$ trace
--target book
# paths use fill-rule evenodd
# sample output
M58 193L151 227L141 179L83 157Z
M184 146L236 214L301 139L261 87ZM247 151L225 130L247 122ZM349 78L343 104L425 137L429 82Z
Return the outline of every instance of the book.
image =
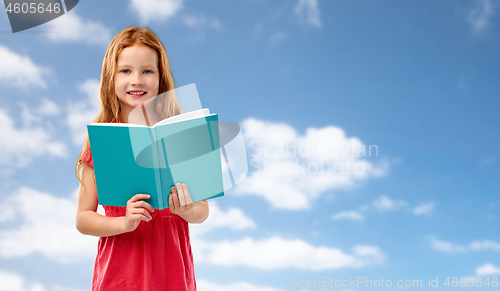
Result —
M169 208L168 198L172 187L178 183L186 183L193 202L219 197L224 195L218 122L218 114L209 114L209 109L202 109L167 118L151 126L131 123L93 123L88 126L89 139L92 152L99 204L113 206L126 206L128 200L136 194L148 194L152 196L146 200L155 209Z

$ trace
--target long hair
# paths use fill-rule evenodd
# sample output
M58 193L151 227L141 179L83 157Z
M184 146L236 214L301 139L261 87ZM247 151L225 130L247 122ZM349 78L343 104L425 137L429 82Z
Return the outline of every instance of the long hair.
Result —
M154 102L154 110L160 120L183 113L176 99L175 94L162 94L175 88L174 81L170 68L167 53L162 43L156 35L149 28L141 28L134 26L130 26L117 33L112 40L107 49L103 61L98 94L100 102L100 112L91 123L108 123L116 121L125 122L121 113L121 105L115 91L114 77L116 70L118 57L120 53L124 48L132 46L137 43L141 43L148 46L156 51L158 58L159 80L159 95ZM90 162L91 154L88 132L83 146L75 166L75 173L77 178L82 186L81 174L81 170L84 164Z

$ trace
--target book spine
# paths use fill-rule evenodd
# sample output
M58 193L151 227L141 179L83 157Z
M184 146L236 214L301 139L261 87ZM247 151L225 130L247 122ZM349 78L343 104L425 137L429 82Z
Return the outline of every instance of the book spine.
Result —
M161 210L165 208L164 206L162 190L162 184L160 166L160 162L159 164L160 159L159 155L160 155L158 147L158 143L156 141L156 133L154 128L150 128L149 130L151 138L154 167L156 185L157 191L158 209Z

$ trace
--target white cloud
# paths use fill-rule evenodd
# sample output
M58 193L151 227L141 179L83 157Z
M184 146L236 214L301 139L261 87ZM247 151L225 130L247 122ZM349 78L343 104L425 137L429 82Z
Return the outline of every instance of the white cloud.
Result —
M500 251L500 243L493 242L493 241L486 240L484 241L475 241L471 242L470 247L471 250L489 250Z
M39 283L35 283L31 282L19 274L8 271L0 271L0 291L43 291L47 290L54 291L83 291L83 289L77 289L67 286L53 285L47 288L43 285Z
M42 291L46 289L40 284L31 284L26 281L23 277L18 274L11 272L0 271L0 291Z
M443 241L432 237L431 242L431 247L436 250L452 254L454 253L465 252L466 248L464 247L451 242Z
M197 225L190 225L193 255L196 264L201 263L222 266L243 266L266 270L282 269L291 267L299 269L318 270L351 267L357 268L369 265L382 263L386 258L376 246L356 246L352 248L351 253L344 253L341 249L324 247L316 247L300 239L288 240L277 237L259 240L247 237L236 241L224 241L212 242L203 238L203 234L216 228L226 227L232 230L239 231L256 227L254 222L239 209L231 208L224 212L214 205L210 205L210 216L204 223ZM229 284L228 290L247 290L238 288L231 288ZM213 288L218 285L209 285Z
M375 200L374 200L372 204L375 209L382 212L398 210L406 205L406 201L399 201L393 200L383 195L381 197Z
M47 68L35 64L28 56L24 56L10 50L6 47L0 45L0 67L9 69L0 70L0 81L4 86L21 88L23 89L27 87L36 87L47 88L47 84L45 78L51 75L51 71Z
M10 209L8 213L1 216L0 222L8 223L15 219L22 224L18 227L0 230L0 257L8 258L26 256L35 253L41 253L50 259L59 263L67 263L80 260L95 259L96 252L97 238L83 235L76 230L75 223L76 200L69 198L60 198L28 188L22 187L0 204L1 209Z
M422 215L431 216L435 208L435 204L432 202L428 203L424 203L417 206L413 208L413 213L416 215Z
M226 241L210 243L204 242L203 250L194 256L196 263L206 263L214 265L231 267L238 266L243 266L265 270L272 270L288 268L292 268L304 270L320 270L344 268L348 267L359 268L364 266L382 263L386 258L377 247L371 246L354 246L350 254L345 253L341 250L336 248L320 247L316 247L300 239L290 240L283 239L275 236L267 239L257 240L247 237L237 241Z
M249 283L245 282L237 282L229 284L223 285L211 282L203 279L199 279L196 283L198 291L236 291L234 290L241 291L279 291L283 290L270 287L259 285L253 285Z
M468 246L464 246L460 245L450 242L439 240L435 238L431 238L431 247L436 250L449 253L453 253L473 251L483 251L485 250L500 251L500 243L488 240L480 241L472 241Z
M332 126L319 129L311 128L307 129L305 135L301 136L288 124L267 122L251 118L243 121L242 126L243 135L247 144L252 150L249 157L250 165L255 168L255 171L235 187L235 194L245 194L261 196L276 208L295 209L304 209L310 207L310 202L324 192L339 189L344 189L358 186L358 181L372 177L379 177L385 174L388 167L387 163L375 168L373 164L362 158L364 153L367 157L370 152L357 138L347 138L342 129ZM372 156L374 151L372 146Z
M494 5L491 0L477 0L475 6L469 12L467 16L467 21L471 26L473 32L480 34L485 32L489 26L490 21L495 13L495 9Z
M71 103L68 105L66 121L71 130L73 141L75 145L83 146L84 139L87 133L87 125L90 124L100 111L100 107L98 94L99 82L95 80L89 79L78 86L78 89L85 94L85 98L79 102Z
M58 115L60 112L60 110L57 104L50 100L46 98L42 98L41 101L41 102L38 108L36 108L36 112L41 115L51 116L54 115Z
M490 264L486 264L482 266L476 268L476 274L479 276L485 276L496 275L500 275L500 268L493 266L495 265Z
M42 116L51 116L59 114L60 110L56 103L46 98L41 98L40 103L37 107L33 108L28 107L27 105L22 102L18 104L22 107L21 115L21 119L25 127L29 127L36 123L41 125L42 121Z
M209 206L209 215L207 219L201 224L189 224L190 228L191 236L198 237L214 229L219 228L228 228L232 230L239 231L252 228L256 228L255 222L250 218L244 214L243 210L236 208L230 208L223 212L218 205L210 203Z
M363 215L360 213L356 211L344 211L336 214L331 217L335 220L339 220L346 219L352 220L363 221L364 219Z
M138 12L139 20L143 26L153 20L156 22L166 21L171 18L175 16L181 9L183 4L183 0L130 0L130 9L132 13L137 14Z
M71 42L91 44L108 45L111 40L111 32L101 23L83 19L73 11L55 19L47 23L50 29L53 33L44 34L49 41L58 42Z
M186 15L183 18L183 22L186 26L196 28L209 27L215 29L221 29L222 26L220 22L217 18L211 17L213 18L208 18L204 16Z
M66 147L62 142L53 141L51 134L47 130L38 125L34 126L29 126L30 122L38 120L26 109L22 112L22 117L26 118L24 127L19 129L14 126L14 122L3 108L0 108L0 152L2 153L0 159L0 164L20 167L24 166L35 157L46 154L54 156L63 157L67 156Z
M317 0L298 0L296 5L294 11L298 16L301 21L309 25L316 27L321 27L320 13Z

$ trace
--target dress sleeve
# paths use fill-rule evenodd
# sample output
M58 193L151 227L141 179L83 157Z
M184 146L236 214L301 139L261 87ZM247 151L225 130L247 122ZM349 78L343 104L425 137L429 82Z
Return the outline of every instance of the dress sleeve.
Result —
M85 152L80 159L80 161L86 162L88 160L87 164L93 168L94 168L92 156L90 149L89 147Z

